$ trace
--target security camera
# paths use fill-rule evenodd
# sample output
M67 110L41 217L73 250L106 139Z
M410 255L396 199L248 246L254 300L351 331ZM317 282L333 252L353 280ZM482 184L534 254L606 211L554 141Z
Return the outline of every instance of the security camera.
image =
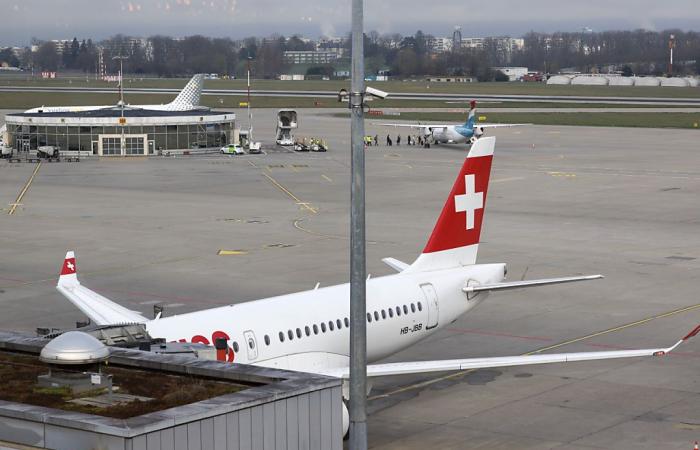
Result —
M367 86L365 89L365 94L367 94L373 97L384 99L388 97L389 93Z

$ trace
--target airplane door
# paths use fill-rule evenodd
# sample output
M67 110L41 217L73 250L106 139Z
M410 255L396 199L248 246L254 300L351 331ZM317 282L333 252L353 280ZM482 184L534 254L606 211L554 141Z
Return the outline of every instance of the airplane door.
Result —
M257 359L258 355L257 343L255 337L254 332L250 330L244 332L245 345L247 350L248 361L253 361Z
M438 299L436 291L432 284L428 283L420 285L424 295L426 301L428 312L428 322L425 329L430 329L436 327L438 323L439 310Z

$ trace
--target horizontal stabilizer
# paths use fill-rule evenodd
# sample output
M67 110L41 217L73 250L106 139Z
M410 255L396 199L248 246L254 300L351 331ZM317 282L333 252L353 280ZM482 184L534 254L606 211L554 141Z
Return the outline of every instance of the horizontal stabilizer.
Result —
M484 291L503 290L515 289L540 286L554 284L558 284L590 280L600 279L604 278L603 275L589 275L587 276L581 276L565 277L545 279L521 281L506 282L482 285L466 286L461 290L466 293L471 293Z
M398 259L387 257L389 258L383 258L382 261L383 262L393 269L400 273L409 267L410 267L410 265L401 261L397 260Z
M81 285L77 277L77 271L76 260L74 252L70 251L66 255L58 282L56 287L58 291L90 318L91 322L98 325L104 325L128 323L142 323L149 320L137 312L132 311Z

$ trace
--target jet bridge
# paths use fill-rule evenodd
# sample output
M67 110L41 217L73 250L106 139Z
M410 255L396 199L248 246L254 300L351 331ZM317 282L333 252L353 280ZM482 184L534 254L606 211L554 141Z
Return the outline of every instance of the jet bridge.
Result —
M277 145L290 146L294 144L294 140L293 131L298 127L297 114L296 110L288 109L281 109L278 112L277 135L276 140Z

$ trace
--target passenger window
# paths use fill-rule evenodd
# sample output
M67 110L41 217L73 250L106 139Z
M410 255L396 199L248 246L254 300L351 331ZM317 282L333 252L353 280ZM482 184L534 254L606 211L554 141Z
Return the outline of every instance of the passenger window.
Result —
M388 313L390 318L393 318L393 309L389 308L391 309L388 309Z
M319 330L317 325L315 324L313 324L313 329L314 335L318 335Z
M323 321L321 324L321 329L324 334L326 331L326 325Z
M291 329L289 329L288 332L288 336L290 340L293 340L293 333Z
M279 338L280 342L284 342L285 339L284 334L281 330L279 333ZM234 344L235 346L235 343ZM235 348L234 349L235 351Z
M378 321L379 319L379 313L376 311L374 311L374 317L375 321Z
M267 335L265 335L264 338L265 344L269 346L270 344L270 337Z
M330 321L329 320L328 325L330 331L334 331L334 325L332 321Z
M305 333L307 337L311 335L309 326L305 326Z
M302 337L302 333L300 328L297 328L296 330L296 334L298 338L301 338Z
M420 302L418 302L417 305L419 311L422 311L422 303Z
M407 305L403 305L403 310L404 314L408 314L408 309Z
M255 342L252 338L248 340L248 345L250 349L254 349L255 347Z
M340 319L337 319L336 323L338 330L342 329L342 323Z
M349 318L345 317L344 320L344 322L345 326L349 328L350 324L349 323Z
M239 346L237 342L235 340L232 345L234 353L238 352L239 350Z
M386 312L385 310L381 310L381 313L382 319L386 319L387 317Z
M367 313L367 320L370 324L372 321L372 317L371 313Z
M413 303L411 303L411 309L412 313L415 313L416 311L415 304Z
M401 309L398 305L396 308L396 312L397 316L401 316Z

